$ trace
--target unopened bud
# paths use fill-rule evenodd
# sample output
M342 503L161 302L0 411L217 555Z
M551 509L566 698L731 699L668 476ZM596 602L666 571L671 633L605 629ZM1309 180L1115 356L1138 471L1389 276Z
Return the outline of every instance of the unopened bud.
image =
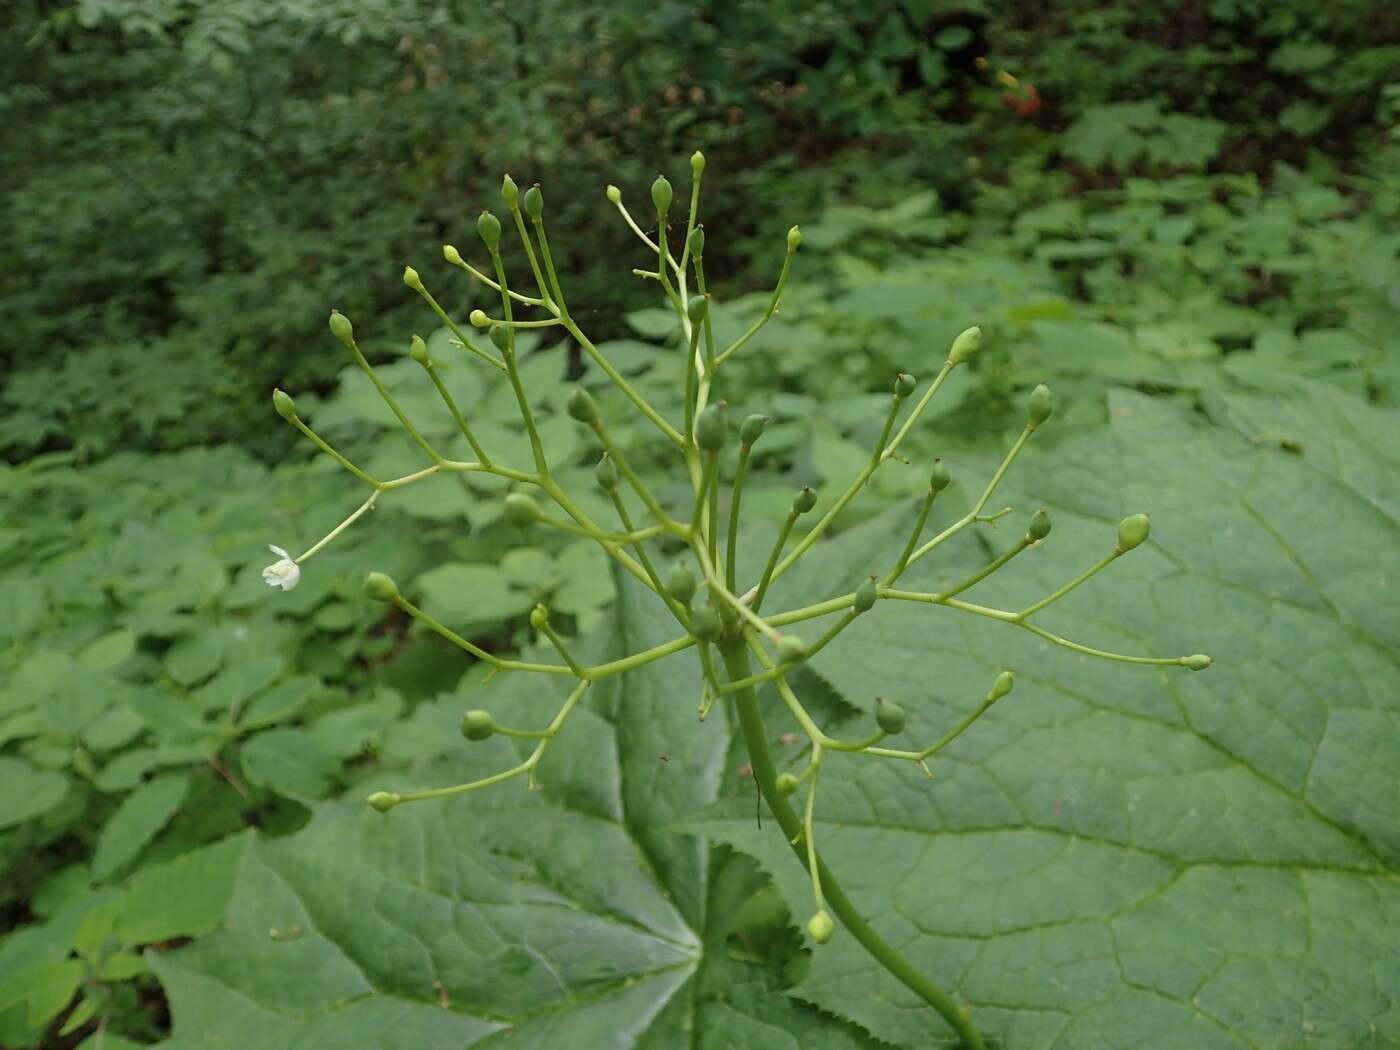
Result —
M728 425L725 410L725 402L720 401L707 406L696 419L695 428L696 441L700 448L709 452L717 452L723 448L728 436Z
M982 332L980 328L975 326L965 330L955 338L948 355L948 362L955 365L964 362L981 348Z
M477 224L477 231L480 237L490 252L494 253L498 250L501 233L501 225L498 219L489 211L483 211L479 217Z
M797 777L790 773L785 772L777 776L775 782L776 789L780 795L789 796L795 793L799 785Z
M1010 693L1014 686L1014 673L1008 670L1000 673L994 681L993 685L987 696L987 702L992 703Z
M615 185L609 184L606 188L605 194L608 201L615 205L620 204L622 197L620 189Z
M651 195L658 215L664 215L669 211L673 198L673 189L668 180L663 176L659 175L651 186Z
M591 426L597 424L600 419L599 411L596 402L590 393L581 386L575 386L568 396L566 403L566 409L569 415L576 420Z
M1028 401L1028 420L1031 426L1038 426L1047 420L1053 413L1055 406L1053 395L1046 384L1039 384L1032 392Z
M1213 665L1213 660L1210 656L1203 654L1193 654L1193 655L1182 657L1180 661L1182 665L1193 671L1200 671L1208 668Z
M806 645L798 636L788 634L781 637L778 643L778 655L781 663L794 663L802 661L806 655Z
M803 238L799 227L795 225L788 230L786 241L788 252L795 252L802 242Z
M1117 547L1120 552L1127 552L1139 546L1148 539L1150 531L1150 520L1147 514L1136 514L1125 518L1119 523L1118 530Z
M696 592L697 586L697 580L691 568L683 562L678 562L670 570L666 579L666 587L673 597L683 605L689 606Z
M478 308L472 310L469 314L468 319L470 324L479 329L484 329L490 326L491 321L488 315L482 310Z
M824 945L830 940L834 932L834 922L827 910L823 909L812 916L807 925L807 931L812 940L819 945Z
M794 498L792 506L793 511L800 515L809 512L815 506L817 499L816 493L810 486L804 485L798 492Z
M422 292L424 287L420 277L416 270L410 266L405 266L403 274L403 281L407 286L416 291Z
M701 151L697 150L690 156L690 164L693 175L698 178L704 171L706 164L706 159L704 155Z
M538 184L534 184L526 191L523 198L524 211L534 220L538 220L543 216L544 204L542 192Z
M709 305L708 296L697 296L690 300L687 306L687 314L692 324L698 326L703 323L708 313Z
M425 368L432 366L427 344L416 334L411 337L409 354L411 358Z
M530 497L522 493L510 493L504 499L504 516L507 522L523 528L533 524L540 518L541 512L537 503Z
M398 794L380 791L371 794L366 800L371 807L381 813L386 813L402 801Z
M1032 542L1038 542L1048 536L1052 528L1052 523L1047 512L1043 508L1036 511L1029 524L1027 531L1027 535Z
M384 602L391 602L399 597L399 591L394 581L387 575L381 572L370 572L364 580L364 589L367 596L373 600Z
M935 494L948 487L952 480L949 472L940 459L935 459L930 473L930 487Z
M758 413L747 417L740 426L739 433L742 444L749 446L754 445L762 435L769 418Z
M605 454L595 468L595 477L600 487L606 492L612 492L616 489L618 482L618 473L617 468L611 457Z
M496 324L490 328L489 337L493 345L504 353L509 351L511 338L509 327L503 324Z
M876 709L876 721L881 731L888 735L895 735L903 731L906 723L906 713L900 705L890 702L878 702Z
M441 250L445 261L452 265L459 266L463 265L463 261L458 249L454 246L446 243Z
M536 604L532 610L529 617L529 621L532 627L537 630L541 630L549 623L549 616L547 607L542 604Z
M296 413L295 403L292 397L279 389L274 389L272 397L275 409L283 419L290 420L295 417Z
M867 577L856 590L852 610L858 614L866 612L874 605L878 597L876 581L874 577Z
M894 394L901 399L909 397L917 387L917 379L910 375L901 372L896 374L893 390Z
M688 245L691 256L698 259L703 257L705 242L705 234L703 228L697 226L691 232L688 239Z
M710 605L700 605L691 614L691 633L698 639L703 641L712 642L719 638L722 632L722 624L718 615Z
M472 741L481 741L489 738L497 731L493 716L485 710L470 710L464 713L461 723L460 731L465 738Z
M351 346L354 341L354 333L352 324L347 317L336 310L332 310L329 320L329 327L333 335L346 346Z
M502 185L502 196L508 207L514 210L518 205L518 187L512 177L508 173L504 175Z

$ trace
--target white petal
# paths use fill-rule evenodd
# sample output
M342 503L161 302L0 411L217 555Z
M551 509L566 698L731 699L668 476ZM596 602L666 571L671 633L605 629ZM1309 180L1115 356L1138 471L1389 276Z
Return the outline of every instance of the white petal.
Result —
M287 551L275 545L269 544L268 547L271 552L278 555L285 560L290 560L290 556Z
M300 577L300 568L295 562L285 558L262 569L262 577L265 583L273 587L280 587L284 592L292 589L298 584Z

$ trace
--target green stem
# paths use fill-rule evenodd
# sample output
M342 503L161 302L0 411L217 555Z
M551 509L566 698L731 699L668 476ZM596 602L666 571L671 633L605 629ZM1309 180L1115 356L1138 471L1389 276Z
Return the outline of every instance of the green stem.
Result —
M958 1034L967 1050L985 1050L985 1044L968 1016L950 996L912 966L872 928L849 898L819 854L813 853L827 906L877 963L936 1010ZM756 693L751 686L735 692L735 701L755 781L784 834L793 850L805 867L808 863L806 844L801 842L802 820L776 786L776 771ZM728 674L733 681L750 676L751 666L742 640L732 637L722 642L719 647Z
M744 443L741 447L732 489L731 504L729 511L725 561L726 583L730 590L736 590L737 541L738 537L741 499L751 453L751 446Z

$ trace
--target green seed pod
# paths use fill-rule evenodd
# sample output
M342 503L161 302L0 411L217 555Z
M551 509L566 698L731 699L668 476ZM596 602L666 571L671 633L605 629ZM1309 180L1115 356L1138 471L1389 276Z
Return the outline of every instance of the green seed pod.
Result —
M834 932L834 922L827 910L823 909L812 916L807 925L807 933L817 945L824 945L830 940Z
M903 731L906 721L906 713L900 705L890 702L878 702L876 709L876 721L881 731L888 735L895 735Z
M402 801L398 794L380 791L371 794L366 800L371 807L381 813L386 813Z
M442 247L443 258L451 265L461 266L463 262L462 258L458 250L453 245L447 244Z
M1124 553L1137 547L1147 540L1150 532L1150 520L1147 514L1135 514L1123 519L1118 526L1118 533L1117 546L1119 551Z
M697 296L689 301L687 308L687 313L692 325L698 326L703 323L708 313L709 305L709 296Z
M691 232L688 239L688 244L690 255L695 258L702 258L705 244L705 234L703 228L697 226Z
M663 176L659 175L651 186L651 195L658 215L664 215L669 211L673 198L673 189L668 180Z
M1003 671L996 678L987 698L989 703L994 702L1008 694L1013 690L1015 675L1010 671Z
M491 325L491 321L488 315L482 310L478 308L471 311L468 317L469 323L473 326L480 329L485 329Z
M805 485L797 492L792 505L793 511L800 515L809 512L815 506L817 499L816 492L809 486Z
M615 185L609 184L606 188L605 192L607 200L612 204L617 205L621 203L622 195L620 189Z
M777 776L775 783L777 789L780 795L789 796L795 793L799 785L797 777L790 773L785 772Z
M537 630L541 630L549 623L549 616L547 607L542 604L536 604L532 610L529 617L529 621L532 627Z
M498 250L501 233L501 225L498 219L489 211L483 211L479 217L477 224L477 232L489 251L494 254Z
M739 427L740 439L743 445L752 447L762 435L769 417L758 414L748 416Z
M411 337L409 354L411 358L425 368L432 366L427 344L416 334Z
M1032 542L1037 542L1044 539L1051 532L1052 523L1046 510L1042 508L1035 512L1028 526L1027 535Z
M802 661L806 655L806 645L798 636L789 634L781 637L777 645L779 660L783 663L794 663Z
M1210 656L1203 654L1195 654L1181 658L1182 665L1193 671L1200 671L1208 668L1213 665L1213 660Z
M510 332L508 326L501 324L493 325L490 331L489 336L493 345L504 353L508 351L510 346Z
M853 611L858 614L866 612L873 607L878 597L877 587L875 577L872 576L863 581L856 590L853 607Z
M901 399L909 397L917 387L917 379L914 377L901 372L896 374L896 377L893 390L894 394Z
M527 527L535 523L541 517L541 511L537 503L530 497L522 493L509 493L504 499L504 516L506 521L513 525L521 527Z
M1054 411L1055 406L1054 397L1048 386L1042 383L1035 387L1028 400L1028 421L1031 426L1038 426L1050 418Z
M948 487L952 480L949 472L940 459L935 459L931 470L930 481L930 486L933 492L938 493Z
M502 196L504 201L511 210L515 210L518 205L518 187L508 172L504 175L502 185Z
M575 386L570 393L566 402L566 410L571 417L581 422L592 426L598 424L600 417L596 402L590 393L581 386Z
M595 469L595 477L601 489L609 493L615 491L618 483L618 470L611 457L605 454L600 460Z
M728 425L725 410L726 402L720 401L707 406L696 419L695 428L696 441L700 448L709 452L717 452L722 449L727 439Z
M694 177L698 178L704 171L706 164L706 159L704 155L701 151L697 150L690 156L690 165Z
M534 184L526 191L523 198L524 211L534 220L541 219L544 208L544 204L542 192L538 184Z
M685 562L677 562L670 570L666 579L666 587L673 597L683 605L689 606L696 592L697 586L697 580L691 568Z
M354 341L353 326L347 317L336 310L332 310L329 320L329 326L332 333L336 338L348 347L352 345Z
M364 580L364 589L367 596L373 600L384 602L391 602L399 597L399 591L394 581L384 573L378 572L370 572Z
M422 292L424 288L419 275L417 271L410 266L405 266L403 274L403 281L407 286L416 291Z
M484 710L470 710L464 713L461 723L461 733L467 739L473 741L480 741L490 738L496 732L496 726L492 715Z
M982 338L982 330L975 326L967 329L957 336L952 345L948 357L948 362L955 365L965 361L980 349Z
M802 242L803 238L799 227L795 225L787 232L787 250L790 252L795 252Z
M708 642L712 642L718 639L722 632L722 624L718 615L711 605L701 605L693 610L691 614L691 633L698 639Z
M283 419L290 420L295 417L296 413L295 403L291 396L279 389L274 389L272 397L275 409Z

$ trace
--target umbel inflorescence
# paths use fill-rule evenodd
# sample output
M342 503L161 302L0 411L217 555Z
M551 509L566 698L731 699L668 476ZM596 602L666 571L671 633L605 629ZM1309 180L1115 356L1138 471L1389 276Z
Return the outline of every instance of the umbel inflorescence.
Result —
M439 375L425 341L414 335L408 347L476 457L468 462L445 458L415 427L359 349L350 319L333 311L329 328L355 359L429 463L422 470L392 479L375 479L336 450L300 418L291 397L279 390L272 395L277 412L370 489L366 500L330 533L295 559L286 553L263 573L268 584L290 591L304 563L370 510L382 496L436 474L482 472L514 483L502 510L510 523L586 536L657 597L659 615L673 617L678 629L673 641L592 667L577 659L541 604L529 620L558 654L559 662L544 663L502 658L480 648L413 604L385 574L373 572L364 581L369 597L393 604L469 654L499 670L560 676L577 682L556 714L544 727L507 727L481 709L464 713L461 732L473 742L501 734L538 741L523 762L481 780L418 792L374 792L367 802L381 813L410 801L465 793L523 776L528 782L591 684L693 647L699 660L701 720L722 697L732 698L760 791L810 876L814 908L806 930L817 945L835 932L833 913L877 961L939 1011L971 1048L984 1045L965 1010L896 953L861 917L821 859L814 826L819 775L826 756L835 752L907 762L928 771L927 762L1014 688L1013 672L1001 671L979 703L938 739L922 747L886 746L905 730L906 714L894 701L877 704L875 730L862 740L837 740L818 727L787 678L857 619L885 601L921 602L1004 623L1057 645L1111 661L1202 670L1212 663L1206 655L1159 658L1096 650L1043 629L1033 618L1148 539L1146 515L1125 517L1105 555L1069 582L1022 610L993 609L958 597L1049 536L1051 518L1039 509L1013 547L959 583L935 594L899 588L903 573L962 531L999 520L1011 510L986 511L997 486L1034 433L1054 415L1054 398L1043 384L1031 392L1025 426L968 511L934 536L923 539L931 508L952 480L944 464L935 460L914 527L886 570L850 591L801 608L765 612L770 586L808 554L886 460L892 458L954 370L980 348L981 331L970 327L955 339L939 372L921 393L915 376L895 374L880 435L865 465L792 544L800 520L818 511L818 497L809 487L798 490L757 581L738 580L736 570L744 488L753 447L762 439L767 417L751 415L735 428L715 392L721 368L776 314L802 234L796 226L788 232L783 264L765 312L731 345L716 346L704 261L705 230L697 223L704 156L691 156L692 186L683 232L672 233L673 186L662 176L651 185L656 239L635 220L612 185L605 195L654 258L654 267L633 272L657 283L676 315L682 337L676 356L677 381L684 389L684 418L668 420L637 391L588 338L572 313L546 235L543 192L504 179L502 197L527 259L535 295L513 287L501 259L502 222L488 210L476 223L490 265L480 270L449 244L444 259L500 295L500 317L472 310L469 325L485 335L484 345L457 325L410 267L403 278L453 334L453 346L507 377L528 438L530 465L507 464L485 449ZM689 485L689 506L667 506L631 465L591 395L580 385L569 394L567 412L592 432L599 450L595 480L614 508L615 522L594 521L558 482L558 465L549 462L518 367L517 332L542 327L561 327L669 445ZM772 682L787 714L810 740L810 759L801 774L776 773L755 686ZM825 631L809 642L793 631L798 623L835 616ZM737 438L739 456L731 479L720 475L721 451ZM663 549L682 552L663 572L656 564Z

